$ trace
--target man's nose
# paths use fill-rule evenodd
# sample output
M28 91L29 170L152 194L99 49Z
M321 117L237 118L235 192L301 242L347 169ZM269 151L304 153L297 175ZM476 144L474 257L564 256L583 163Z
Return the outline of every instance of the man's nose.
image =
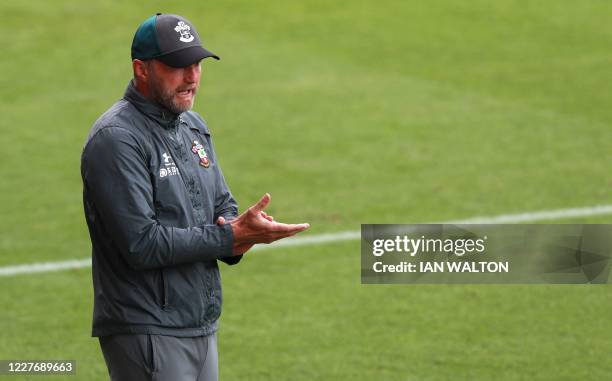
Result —
M194 64L184 68L184 77L186 82L197 82L198 79L200 74L200 67L199 63L195 63L197 64Z

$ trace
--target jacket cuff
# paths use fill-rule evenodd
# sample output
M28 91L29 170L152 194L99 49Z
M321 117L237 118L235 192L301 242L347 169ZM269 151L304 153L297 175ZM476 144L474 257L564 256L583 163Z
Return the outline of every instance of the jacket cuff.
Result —
M238 216L238 214L233 212L227 212L220 215L220 216L224 217L226 221L230 221L236 219Z
M230 224L226 224L221 226L222 230L223 244L221 252L221 255L218 259L225 263L229 265L233 265L238 263L242 259L242 255L236 256L232 255L233 249L233 243L234 239L233 235L233 231Z
M219 252L218 258L232 257L234 237L233 236L233 232L232 228L230 224L226 224L218 227L221 229L221 246Z
M243 255L242 254L240 255L222 258L220 258L221 261L229 265L234 265L238 263L242 259Z

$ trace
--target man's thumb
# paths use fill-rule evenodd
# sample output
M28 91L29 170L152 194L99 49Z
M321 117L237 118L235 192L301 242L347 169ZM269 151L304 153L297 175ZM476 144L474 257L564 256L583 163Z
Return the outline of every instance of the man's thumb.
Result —
M253 208L255 212L259 213L265 209L269 203L271 199L271 197L269 193L265 193L259 201L255 204Z

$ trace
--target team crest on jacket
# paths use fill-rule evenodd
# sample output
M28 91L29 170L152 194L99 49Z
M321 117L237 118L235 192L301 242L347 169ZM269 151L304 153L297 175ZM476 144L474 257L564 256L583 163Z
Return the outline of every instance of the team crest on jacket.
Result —
M194 140L192 147L192 151L193 153L198 155L199 159L199 164L205 168L207 168L210 166L210 162L207 156L207 154L202 144L201 144L196 140Z

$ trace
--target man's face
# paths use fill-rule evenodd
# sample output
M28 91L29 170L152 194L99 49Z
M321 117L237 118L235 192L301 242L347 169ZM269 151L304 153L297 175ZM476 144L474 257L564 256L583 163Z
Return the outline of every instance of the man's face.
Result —
M195 95L199 86L201 71L201 66L199 62L184 68L177 68L171 67L157 60L150 60L147 64L149 74L148 79L148 85L151 97L157 102L172 112L178 114L190 110L193 106Z

